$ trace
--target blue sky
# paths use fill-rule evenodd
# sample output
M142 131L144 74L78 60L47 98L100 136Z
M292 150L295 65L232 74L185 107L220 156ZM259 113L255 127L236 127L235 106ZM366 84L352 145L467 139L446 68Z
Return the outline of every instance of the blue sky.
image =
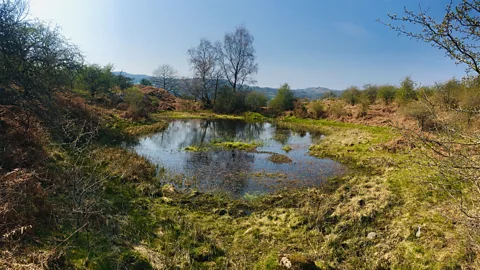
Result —
M416 9L420 3L424 7L429 7L433 16L440 17L448 0L235 0L100 0L31 0L30 15L62 28L63 34L80 48L89 63L114 64L116 69L131 73L151 74L156 67L162 64L169 64L176 68L180 76L190 76L191 72L188 63L187 50L198 44L201 37L214 41L221 40L226 32L232 31L240 24L244 24L255 38L254 45L260 72L254 76L259 86L277 87L286 81L294 88L320 86L336 89L343 89L351 85L361 86L366 83L397 84L407 74L423 86L455 77L459 78L465 75L465 66L457 66L438 49L397 34L375 20L380 19L387 21L387 12L401 14L404 6Z

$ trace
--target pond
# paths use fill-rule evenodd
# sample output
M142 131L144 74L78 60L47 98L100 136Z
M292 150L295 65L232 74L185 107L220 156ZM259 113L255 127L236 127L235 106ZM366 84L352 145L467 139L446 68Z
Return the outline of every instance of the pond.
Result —
M159 170L165 169L170 175L167 179L179 188L195 188L203 192L220 191L238 197L274 192L279 189L318 186L329 177L335 176L344 173L346 167L330 159L320 159L308 155L308 147L313 143L322 139L322 135L307 132L299 133L277 127L273 124L265 122L259 123L249 123L238 120L214 120L192 119L190 120L174 120L170 122L168 128L162 132L152 135L140 138L137 144L132 147L134 151L158 166ZM254 142L260 146L254 151L229 150L216 147L206 147L222 141ZM202 151L193 152L185 150L188 146L198 146ZM272 156L276 153L275 157L280 157L281 163L272 161Z

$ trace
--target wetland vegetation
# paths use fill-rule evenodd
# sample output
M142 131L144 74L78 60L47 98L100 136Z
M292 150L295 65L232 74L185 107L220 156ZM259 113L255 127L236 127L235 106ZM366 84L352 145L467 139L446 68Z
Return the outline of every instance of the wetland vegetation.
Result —
M28 3L22 0L0 0L0 202L0 269L473 269L480 268L479 249L479 175L480 79L477 75L421 87L408 76L397 86L368 84L363 87L349 87L337 96L332 92L317 100L297 99L288 84L282 84L271 99L243 84L258 71L252 35L243 25L217 43L204 40L187 52L195 78L178 79L170 65L160 65L151 81L144 79L136 85L132 79L112 72L113 67L86 64L80 51L60 34L59 30L27 16ZM387 25L411 37L436 44L478 74L476 46L450 46L468 43L469 39L441 35L453 29L478 41L478 1L463 1L454 7L452 2L441 25L429 17L407 11L404 17L391 16L392 22L416 22L428 28L421 35L405 32L405 28ZM238 58L237 51L247 52Z

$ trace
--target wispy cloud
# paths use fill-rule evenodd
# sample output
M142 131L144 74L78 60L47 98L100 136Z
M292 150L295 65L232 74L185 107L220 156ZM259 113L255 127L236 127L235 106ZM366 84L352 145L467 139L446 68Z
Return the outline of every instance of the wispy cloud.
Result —
M361 25L350 22L339 22L341 23L337 23L337 28L344 33L351 36L358 37L365 37L370 35L370 32L365 28Z

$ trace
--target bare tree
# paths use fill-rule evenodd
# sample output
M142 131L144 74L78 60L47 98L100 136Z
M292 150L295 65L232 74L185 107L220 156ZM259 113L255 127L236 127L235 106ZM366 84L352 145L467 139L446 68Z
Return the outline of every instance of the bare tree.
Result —
M223 78L224 78L223 73L221 69L217 69L214 73L213 75L214 81L214 98L213 96L214 102L217 98L218 91L221 85L220 85Z
M179 78L178 82L180 90L185 94L187 98L192 98L196 101L200 99L202 95L202 86L200 80L197 78L190 78L184 77L180 79Z
M201 99L203 103L208 105L211 104L212 95L216 85L215 75L217 74L217 66L218 52L212 44L211 42L205 39L202 39L198 47L189 49L188 53L190 57L189 61L195 77L199 79L201 83L201 89L199 98Z
M458 64L462 63L467 65L468 69L480 74L480 54L479 50L480 46L480 0L462 0L459 4L454 4L452 0L447 6L445 14L440 21L432 17L420 6L418 13L405 8L403 16L388 14L391 22L385 24L400 34L429 43L433 46L445 51L446 55L448 56ZM419 25L422 31L416 32L410 31L404 24Z
M251 75L258 72L258 66L255 60L255 50L253 46L254 38L244 26L239 26L234 32L225 34L223 44L218 45L219 54L220 54L219 60L220 66L223 71L224 75L234 92L238 89L242 88L243 84L249 80Z
M162 88L175 95L177 95L177 84L176 86L177 71L171 66L167 64L159 66L155 71L154 69L152 81L155 86Z

